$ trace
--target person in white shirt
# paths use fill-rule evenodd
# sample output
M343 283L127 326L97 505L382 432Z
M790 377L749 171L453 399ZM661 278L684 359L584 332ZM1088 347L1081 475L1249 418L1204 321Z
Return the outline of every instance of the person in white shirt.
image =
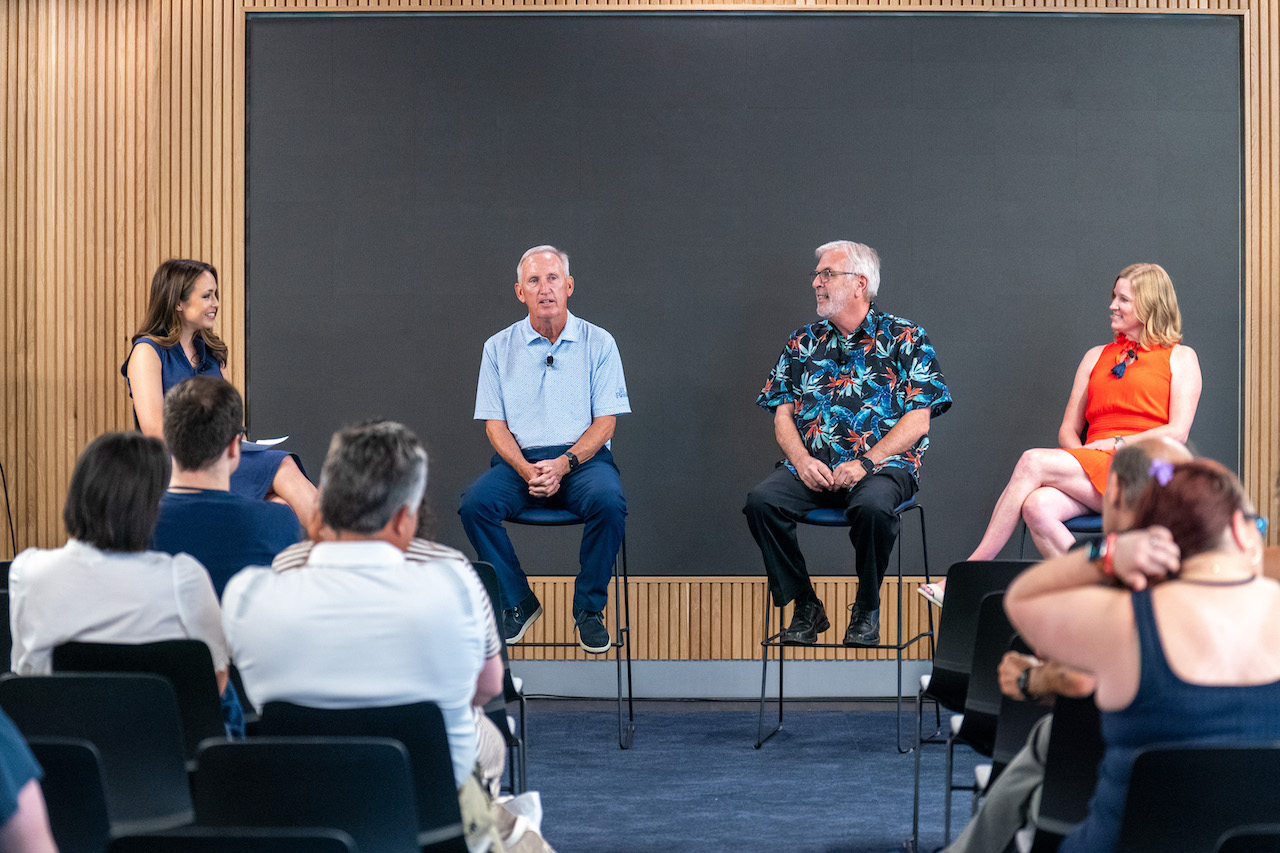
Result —
M169 481L169 459L161 441L137 433L112 432L98 437L85 448L74 468L63 514L70 540L60 549L27 549L13 560L9 580L13 671L20 675L50 674L52 649L68 641L132 643L191 638L203 641L210 649L221 692L227 689L228 652L222 631L218 601L208 574L198 561L186 554L172 555L146 550L156 522L160 500Z
M224 627L248 696L255 705L277 700L324 708L387 706L426 701L438 703L444 715L457 786L466 784L475 765L476 729L473 706L481 706L502 691L501 649L487 655L488 603L484 588L461 554L443 548L433 560L407 560L405 551L413 540L427 475L427 456L413 433L399 423L378 422L339 430L331 442L321 477L320 508L323 524L334 532L334 539L312 545L302 566L285 571L251 566L228 581L223 597Z

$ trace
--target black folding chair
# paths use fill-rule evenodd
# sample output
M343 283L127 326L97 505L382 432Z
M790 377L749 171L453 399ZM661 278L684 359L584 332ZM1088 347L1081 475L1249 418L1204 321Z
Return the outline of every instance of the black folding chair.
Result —
M1214 853L1280 853L1280 824L1270 823L1268 824L1251 824L1235 828L1226 832L1219 840Z
M107 849L108 853L358 853L354 840L346 833L339 830L318 827L304 828L193 827L148 835L124 836L113 840Z
M508 768L511 792L516 795L527 789L526 762L526 747L527 739L525 721L527 709L525 697L511 672L505 641L502 645L503 681L503 694L486 705L484 711L503 734L508 750ZM486 562L474 561L472 566L486 589L496 616L499 620L506 604L494 566ZM513 731L508 708L514 702L518 707L519 718Z
M70 642L55 647L52 654L52 667L55 672L151 673L165 678L173 686L181 717L185 752L188 762L193 762L199 743L208 738L226 737L216 676L210 651L204 642L192 638L132 644L126 643Z
M1003 591L985 595L980 605L970 678L963 713L951 717L946 749L945 778L947 788L945 802L944 843L950 843L951 793L955 790L976 790L976 786L956 785L953 778L954 751L957 744L966 744L982 755L989 757L993 754L1002 699L998 678L998 666L1015 633L1003 608Z
M240 742L216 741L203 745L198 755L195 782L195 812L198 825L222 827L329 827L349 834L360 853L419 853L417 810L408 754L401 742L385 738L275 738L259 737Z
M263 705L258 729L262 736L376 737L393 739L405 747L409 758L416 801L418 844L433 850L466 852L462 831L462 823L444 719L438 706L430 701L396 706L345 709L323 709L274 700Z
M957 712L963 709L968 689L981 602L988 593L1003 591L1017 574L1034 564L1028 561L967 561L954 564L948 569L946 599L939 620L931 674L922 677L916 699L913 823L911 843L913 848L918 847L920 763L920 748L924 743L945 744L940 730L927 737L923 736L923 705L926 700L933 700L936 706Z
M1152 747L1140 751L1133 762L1116 853L1213 853L1223 833L1244 824L1280 822L1280 800L1274 792L1275 780L1280 777L1280 741L1245 744L1208 746Z
M33 736L26 739L30 749L45 773L41 784L52 833L60 853L102 853L111 837L111 824L107 806L101 756L95 746L88 739L78 738Z
M0 678L0 705L26 737L48 736L82 738L92 743L101 755L107 807L114 834L133 834L168 829L192 823L192 810L177 701L168 680L152 674L73 674L22 677L10 675Z
M1101 733L1099 712L1092 697L1076 698L1058 697L1055 702L1046 758L1045 773L1036 828L1032 843L1032 853L1054 853L1062 840L1087 816L1089 801L1096 787L1097 771L1104 749Z

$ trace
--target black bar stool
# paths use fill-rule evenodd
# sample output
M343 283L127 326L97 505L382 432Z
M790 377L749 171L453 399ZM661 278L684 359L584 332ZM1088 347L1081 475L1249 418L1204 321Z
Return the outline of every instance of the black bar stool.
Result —
M887 649L896 651L897 677L897 746L899 753L906 754L912 751L911 747L903 749L901 728L902 700L902 670L904 650L927 637L932 645L934 633L932 607L928 614L928 630L920 632L908 639L903 639L903 598L904 590L901 545L896 543L898 577L896 642L870 647L849 647L839 643L819 643L801 646L786 646L779 641L782 628L782 607L777 607L779 631L770 634L771 597L766 590L764 622L765 639L761 641L762 651L762 681L756 750L782 728L784 699L783 667L786 648L827 648L856 650L862 648ZM777 649L778 673L778 723L766 733L765 728L765 716L767 677L770 649ZM823 527L850 527L844 510L839 508L819 508L809 511L799 522ZM928 564L926 531L923 508L913 496L895 508L894 513L900 518L909 511L917 511L919 516L925 583L931 582Z
M1076 536L1096 536L1102 534L1102 519L1100 514L1091 512L1067 519L1064 523L1065 527ZM1019 549L1019 559L1025 559L1025 548L1028 530L1024 521L1021 526L1021 535Z
M634 735L634 716L631 659L629 640L630 626L629 585L626 555L625 535L615 560L613 577L615 586L614 602L616 634L611 644L617 660L617 698L619 743L620 749L630 749ZM528 507L507 521L529 526L551 527L580 525L585 522L581 517L567 510L542 507ZM576 642L522 642L515 645L526 647L580 647ZM624 726L623 705L623 657L625 653L626 667L626 721Z

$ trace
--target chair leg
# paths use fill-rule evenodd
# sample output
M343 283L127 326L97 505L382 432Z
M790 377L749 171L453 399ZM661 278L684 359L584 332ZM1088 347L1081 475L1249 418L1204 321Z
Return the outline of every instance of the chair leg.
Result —
M620 556L615 558L614 572L615 588L615 622L617 626L618 642L616 650L617 670L617 696L619 748L625 750L632 747L634 736L634 717L632 669L630 637L629 577L626 560L626 543L624 535L620 548ZM623 653L626 657L626 695L627 713L625 727L622 708L623 694ZM619 575L619 563L622 569Z
M917 849L919 844L920 783L922 734L921 736L922 712L925 690L921 688L917 690L916 705L916 722L914 736L914 745L912 751L914 755L914 784L912 830L911 842L913 851Z
M902 734L902 707L903 689L902 678L904 645L902 630L904 608L903 601L903 589L902 548L899 542L898 549L898 593L897 598L898 614L897 637L897 670L898 688L896 700L897 710L897 740L896 744L899 754L905 754L911 751L911 747L903 749ZM918 511L921 535L923 570L926 583L931 583L928 559L926 527L923 506L918 504L908 509ZM929 658L932 659L935 648L935 636L932 606L927 611L928 629L927 633L916 637L912 642L927 636L929 641L930 653ZM922 713L918 707L916 718L916 737L918 741Z
M761 643L762 651L762 675L757 736L754 748L759 750L762 745L782 728L783 718L783 666L785 650L779 643L778 647L778 719L776 725L766 733L765 728L765 709L767 698L767 679L769 652L773 638L770 633L770 616L771 610L768 591L766 590L764 621L764 638ZM778 608L780 626L782 619L782 608Z
M955 739L953 734L949 733L946 746L945 775L944 835L944 845L949 844L950 840L951 816L951 801Z

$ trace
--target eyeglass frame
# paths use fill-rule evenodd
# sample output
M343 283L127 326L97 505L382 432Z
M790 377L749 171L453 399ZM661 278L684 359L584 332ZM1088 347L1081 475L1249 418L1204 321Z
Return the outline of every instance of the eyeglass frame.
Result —
M813 271L810 277L811 282L813 278L821 278L824 284L829 284L834 277L839 276L854 276L861 275L861 273L855 272L836 271L829 268L823 268L825 269Z

